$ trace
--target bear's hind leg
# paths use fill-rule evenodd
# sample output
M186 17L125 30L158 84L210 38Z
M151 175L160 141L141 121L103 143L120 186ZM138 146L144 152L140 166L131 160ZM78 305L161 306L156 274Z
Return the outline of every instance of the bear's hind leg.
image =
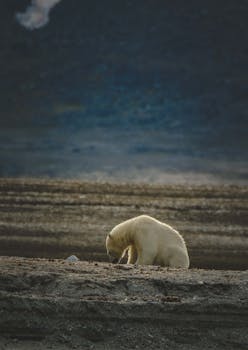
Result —
M186 252L181 248L174 248L173 247L171 256L169 260L169 267L176 268L189 268L189 258L187 252Z
M138 253L138 259L137 257L136 265L153 265L154 261L154 259L153 255L152 255L147 252L143 251L142 253Z

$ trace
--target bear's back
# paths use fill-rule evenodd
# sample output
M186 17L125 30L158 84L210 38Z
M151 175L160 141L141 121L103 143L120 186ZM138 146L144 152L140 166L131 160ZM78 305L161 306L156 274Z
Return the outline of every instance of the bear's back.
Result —
M134 224L135 224L135 231L142 235L143 234L149 234L154 239L159 238L160 243L166 242L166 245L175 245L184 247L185 243L183 238L178 231L177 231L169 225L154 218L147 215L141 215L137 217L132 219Z

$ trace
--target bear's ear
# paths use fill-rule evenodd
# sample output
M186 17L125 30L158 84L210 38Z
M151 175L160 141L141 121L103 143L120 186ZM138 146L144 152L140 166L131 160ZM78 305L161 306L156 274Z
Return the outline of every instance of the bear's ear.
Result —
M108 235L109 238L113 240L113 238L110 232Z

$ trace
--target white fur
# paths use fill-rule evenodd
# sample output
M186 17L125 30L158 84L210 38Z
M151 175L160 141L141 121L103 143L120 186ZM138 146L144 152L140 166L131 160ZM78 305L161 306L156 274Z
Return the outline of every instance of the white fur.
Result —
M175 268L189 268L189 258L186 245L182 237L178 232L168 225L146 215L142 215L125 221L114 227L106 239L106 248L109 255L118 259L125 255L126 251L128 252L128 264L147 265L156 265L167 266Z

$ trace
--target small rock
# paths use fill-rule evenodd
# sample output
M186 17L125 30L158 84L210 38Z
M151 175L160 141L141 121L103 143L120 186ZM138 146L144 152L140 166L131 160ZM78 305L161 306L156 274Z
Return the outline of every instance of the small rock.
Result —
M161 301L165 303L168 302L181 302L181 298L177 296L170 295L168 296L163 296L161 297Z
M133 265L125 265L121 264L118 264L114 265L115 270L116 269L127 270L133 269Z
M74 255L69 256L67 259L66 257L66 261L71 262L75 262L80 260Z

